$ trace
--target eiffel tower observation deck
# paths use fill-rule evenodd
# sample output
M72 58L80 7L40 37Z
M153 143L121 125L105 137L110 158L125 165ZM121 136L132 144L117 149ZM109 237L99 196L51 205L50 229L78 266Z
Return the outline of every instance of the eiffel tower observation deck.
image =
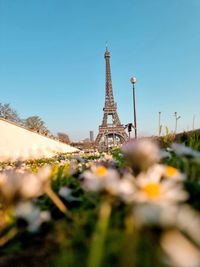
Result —
M95 141L96 146L103 149L122 144L124 142L128 139L128 136L125 131L124 128L123 124L121 124L117 111L117 105L114 101L114 100L111 75L110 60L110 53L106 47L105 55L104 55L106 66L106 75L105 96L105 102L103 110L103 118L102 123L99 127L99 131Z

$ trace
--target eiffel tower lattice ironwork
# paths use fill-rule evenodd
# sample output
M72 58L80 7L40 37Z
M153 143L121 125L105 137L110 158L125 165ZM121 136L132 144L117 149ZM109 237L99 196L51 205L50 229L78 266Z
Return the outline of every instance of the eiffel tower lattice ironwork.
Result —
M115 141L121 143L125 142L128 138L128 136L124 129L124 127L121 123L117 112L117 106L114 100L112 85L111 73L110 62L110 53L106 47L106 51L104 56L106 65L106 73L105 104L103 110L104 112L102 124L99 127L99 132L96 138L95 142L97 146L100 146L102 139L108 146L108 142L109 138L113 139L113 143L115 146ZM108 118L112 117L111 123L108 123Z

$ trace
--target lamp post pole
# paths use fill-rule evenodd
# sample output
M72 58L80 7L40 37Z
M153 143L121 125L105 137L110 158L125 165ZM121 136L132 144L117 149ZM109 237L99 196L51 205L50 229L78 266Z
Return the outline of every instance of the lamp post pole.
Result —
M177 132L177 127L178 121L181 117L182 116L178 116L177 112L174 113L175 119L175 135Z
M159 126L158 124L159 129L158 127L158 133L160 137L161 131L161 112L159 112Z
M195 115L193 115L193 126L192 127L194 131L195 128Z
M136 111L136 102L135 89L135 85L136 81L137 81L135 77L132 77L130 81L131 81L133 88L133 101L134 115L134 125L135 135L135 139L137 139L137 126Z

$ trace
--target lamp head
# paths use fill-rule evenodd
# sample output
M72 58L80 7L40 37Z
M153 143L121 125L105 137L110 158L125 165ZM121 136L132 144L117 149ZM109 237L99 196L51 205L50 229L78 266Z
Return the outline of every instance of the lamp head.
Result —
M132 84L135 84L137 81L136 77L132 77L130 80Z

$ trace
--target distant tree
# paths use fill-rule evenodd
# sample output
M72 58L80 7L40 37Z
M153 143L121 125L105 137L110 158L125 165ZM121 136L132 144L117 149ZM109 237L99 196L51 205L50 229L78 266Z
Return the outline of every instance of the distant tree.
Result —
M66 133L58 132L57 134L59 141L64 142L62 143L70 144L70 139L68 135Z
M49 133L49 131L45 125L44 121L38 116L32 116L28 117L28 118L24 120L25 127L31 130L41 134L48 135Z
M49 132L48 137L55 140L58 140L58 137L54 135L51 133L50 134Z
M4 103L6 104L0 103L0 117L13 122L20 124L22 124L22 121L15 110L11 107L9 103Z
M83 149L90 149L94 146L94 142L91 142L89 138L87 138L83 140Z

